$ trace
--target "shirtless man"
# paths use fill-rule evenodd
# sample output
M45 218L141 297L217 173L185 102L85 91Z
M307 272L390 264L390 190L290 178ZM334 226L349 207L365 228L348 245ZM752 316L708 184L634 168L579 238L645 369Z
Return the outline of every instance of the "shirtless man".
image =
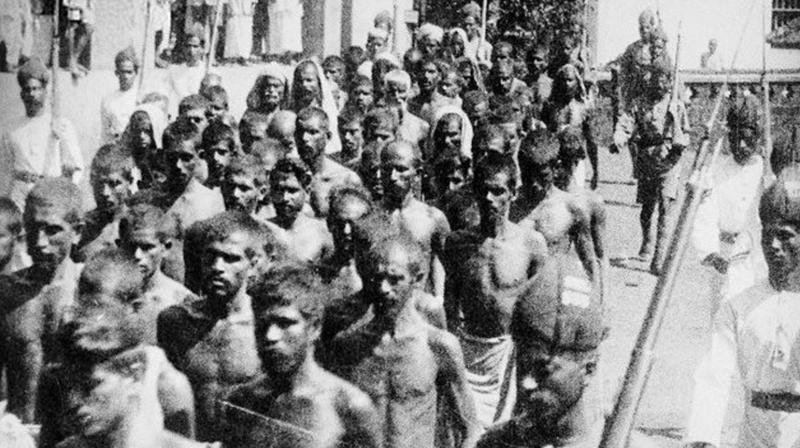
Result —
M0 276L0 358L6 366L8 409L25 423L33 423L35 416L35 406L41 369L48 362L56 359L57 347L55 338L74 295L80 269L70 258L72 247L79 242L82 224L81 194L77 186L63 178L40 180L27 196L23 217L28 252L33 262L32 266L5 276Z
M383 208L390 216L395 225L409 230L414 237L425 249L429 256L430 265L427 291L440 298L444 296L444 271L440 259L440 255L444 247L444 241L450 231L447 219L441 211L420 201L414 197L414 186L419 184L420 156L409 142L397 141L389 144L381 153L381 180L383 187Z
M522 173L522 193L512 206L510 217L512 221L539 231L547 242L550 254L565 254L572 253L573 246L578 259L591 279L599 286L601 282L597 256L594 252L591 228L591 213L582 203L569 194L561 190L554 185L555 178L559 168L558 147L554 142L545 142L539 145L533 138L525 138L519 152L519 166Z
M544 262L548 254L543 236L531 228L512 223L508 218L509 208L516 195L517 169L512 157L492 154L479 161L474 174L473 189L480 215L479 226L455 232L448 238L444 257L447 276L445 307L449 329L459 335L464 352L468 379L474 396L478 418L484 428L510 417L515 401L513 345L509 331L513 308L523 289Z
M79 397L76 404L79 433L59 443L56 448L91 448L101 446L121 448L132 448L144 446L152 448L215 448L219 444L207 444L193 441L164 429L163 415L153 401L152 375L148 376L148 369L152 369L153 360L149 359L147 351L137 350L114 358L94 367L75 393Z
M471 447L475 443L479 428L471 398L468 392L462 353L456 338L448 332L431 326L419 312L413 295L423 278L428 258L411 237L389 237L376 241L359 266L365 270L363 296L372 306L373 317L358 323L334 338L326 355L330 369L367 392L376 405L384 434L384 448L435 447L438 432L452 435L456 447ZM437 417L437 403L441 408Z
M378 416L369 397L353 385L323 369L314 359L314 346L319 335L324 304L331 292L310 269L291 265L277 268L248 289L254 298L255 335L263 372L256 380L235 390L222 405L227 427L223 441L227 448L246 448L256 446L267 446L279 448L381 447L382 441Z
M246 213L256 218L261 204L267 195L269 188L269 172L264 160L253 154L236 155L230 162L226 170L221 186L222 195L225 202L226 210L231 211L238 210Z
M295 128L295 140L300 158L310 169L312 178L309 187L311 205L318 217L326 217L328 210L328 194L333 187L348 184L361 185L360 178L351 170L330 159L325 153L325 149L332 134L328 129L329 125L327 114L321 108L309 107L302 110L298 113Z
M304 165L299 161L287 157L276 164L270 176L270 198L275 211L275 217L267 221L267 225L282 246L287 250L288 254L300 261L314 263L333 251L333 242L324 222L302 212L308 196L307 190L311 182L311 178Z
M194 435L194 403L191 388L185 376L177 371L167 360L162 350L146 344L143 338L148 328L147 318L150 314L143 294L144 278L135 261L117 249L105 249L88 261L81 274L75 302L74 319L64 326L62 334L63 357L60 361L50 365L42 373L37 407L42 423L40 446L48 448L79 431L76 396L94 367L106 361L133 353L143 352L148 361L148 393L153 399L147 403L149 413L163 412L167 428L190 437Z
M269 116L255 111L246 111L241 119L239 123L239 133L242 151L249 154L253 145L257 142L267 139L267 131L271 122Z
M133 158L119 147L111 145L103 145L93 157L90 169L90 181L96 208L86 213L85 218L85 224L77 250L77 261L82 261L90 258L92 254L105 247L114 247L116 238L119 219L125 211L125 203L131 195L131 191L134 180L134 172L136 168Z
M234 129L223 122L218 120L213 120L203 132L200 146L202 153L202 157L207 165L208 173L208 177L204 184L207 188L220 188L227 167L232 157L240 151L239 144Z
M370 197L370 193L361 187L349 186L343 186L332 190L330 197L330 210L327 220L327 226L332 237L334 249L329 257L321 261L318 267L321 275L326 282L335 282L345 289L344 294L349 295L356 293L362 289L362 282L356 270L353 236L354 227L359 220L373 211L373 203Z
M143 343L157 345L156 324L159 313L170 306L177 305L194 298L194 294L182 284L167 276L162 270L162 265L175 245L180 243L178 226L173 217L158 208L148 204L137 204L130 208L120 220L118 246L134 259L144 279L144 300L140 311L144 326Z
M218 440L222 436L217 413L217 400L226 395L235 387L253 379L260 372L260 363L256 351L251 300L246 291L248 279L262 252L259 241L263 232L259 223L245 213L227 212L197 223L193 231L201 239L197 243L199 255L199 285L202 298L168 308L158 316L158 336L159 344L178 368L188 376L197 400L197 415L198 439L206 441Z

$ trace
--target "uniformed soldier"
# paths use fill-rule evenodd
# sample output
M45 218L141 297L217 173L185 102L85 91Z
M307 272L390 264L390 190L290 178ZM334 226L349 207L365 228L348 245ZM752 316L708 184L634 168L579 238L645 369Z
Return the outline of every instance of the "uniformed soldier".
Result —
M730 152L720 154L712 168L711 191L702 201L693 227L692 242L699 254L703 264L716 270L712 287L715 301L729 299L750 286L765 273L765 267L754 246L758 239L758 232L761 227L757 212L758 200L764 188L764 162L758 148L759 128L758 101L752 95L740 99L731 107L727 117Z
M663 59L654 62L649 69L649 79L647 95L636 99L633 109L635 113L633 122L623 120L617 123L614 135L614 142L619 147L625 146L629 142L634 142L638 149L636 164L638 173L637 202L641 203L640 223L643 237L638 257L643 261L648 259L653 251L653 240L651 231L653 214L658 205L658 216L654 255L650 268L651 273L659 275L668 233L668 225L680 182L682 150L689 144L690 125L684 104L671 98L672 76L672 67Z
M745 407L737 447L797 447L800 441L800 373L797 362L800 357L800 243L800 168L796 165L785 170L761 198L758 212L763 224L761 242L768 268L768 277L723 304L716 317L710 345L695 374L695 387L685 441L693 448L719 446L725 413L730 396L731 379L736 372L741 377L744 388Z

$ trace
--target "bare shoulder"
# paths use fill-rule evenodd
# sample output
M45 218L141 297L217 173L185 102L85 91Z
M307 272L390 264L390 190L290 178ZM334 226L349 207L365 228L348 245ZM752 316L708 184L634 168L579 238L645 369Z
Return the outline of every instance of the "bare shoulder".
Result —
M339 410L347 413L374 412L374 407L372 401L368 395L353 384L326 370L322 370L323 374L322 381L328 384L335 390L336 396L336 405Z
M448 360L460 359L462 357L460 343L455 335L445 330L440 329L426 323L425 325L428 327L428 342L431 349L436 355Z
M469 229L463 229L452 232L447 237L445 245L446 252L456 255L463 253L462 251L470 249L481 243L481 238L476 229L471 228Z

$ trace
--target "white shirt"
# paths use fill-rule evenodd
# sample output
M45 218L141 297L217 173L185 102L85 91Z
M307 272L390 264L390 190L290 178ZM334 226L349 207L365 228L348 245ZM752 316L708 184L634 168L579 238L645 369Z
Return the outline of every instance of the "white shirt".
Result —
M797 448L800 444L800 414L760 409L750 405L752 391L800 394L800 293L777 292L764 280L723 304L715 320L710 346L695 374L695 386L685 442L704 442L719 446L730 389L732 375L738 371L745 388L745 416L741 427L738 446L744 448ZM779 348L786 356L782 362L776 354Z
M137 89L131 88L126 91L117 90L107 95L101 102L101 141L104 143L112 143L123 133L137 104Z
M65 168L75 170L71 180L77 184L80 180L84 165L76 131L70 122L64 118L59 119L60 126L65 130L61 139L56 138L52 130L52 115L46 111L37 117L21 117L9 127L10 131L4 134L0 143L0 195L10 196L20 208L24 208L24 200L34 183L20 180L17 174L24 173L36 176L53 177L60 177Z
M754 154L752 162L743 166L736 162L731 154L720 154L711 170L712 187L708 195L704 197L698 210L692 232L692 241L702 260L712 253L720 253L720 233L740 234L746 232L756 234L760 227L758 215L758 201L763 190L763 157Z
M168 77L170 104L170 110L177 116L178 106L181 100L187 96L198 93L203 79L206 75L205 64L202 60L195 66L189 66L185 64L170 66Z

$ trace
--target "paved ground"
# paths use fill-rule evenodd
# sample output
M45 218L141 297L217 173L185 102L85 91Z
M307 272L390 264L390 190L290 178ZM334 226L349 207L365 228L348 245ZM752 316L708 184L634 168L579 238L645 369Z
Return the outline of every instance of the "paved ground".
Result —
M637 421L639 428L658 439L660 447L677 447L684 425L692 389L692 372L697 362L708 331L711 307L705 287L707 270L699 266L696 255L689 249L675 292L672 303L667 312L661 337L656 350L657 357ZM609 324L612 330L602 355L606 370L612 378L621 378L625 368L656 279L644 271L645 265L629 262L626 258L636 254L640 240L638 225L638 208L634 205L635 187L629 181L630 161L627 155L611 155L602 149L600 192L607 201L609 218L609 234L608 251L614 267L610 270ZM99 107L101 96L115 88L115 80L111 71L95 72L74 86L65 71L61 73L63 114L71 119L78 129L87 164L98 145L99 125ZM218 70L231 99L231 112L239 117L244 109L244 98L258 72L258 67L235 68L225 67ZM13 75L1 74L0 82L0 131L4 129L10 117L23 113ZM148 83L153 84L163 77L164 71L155 71ZM84 185L85 196L89 198L88 187Z

